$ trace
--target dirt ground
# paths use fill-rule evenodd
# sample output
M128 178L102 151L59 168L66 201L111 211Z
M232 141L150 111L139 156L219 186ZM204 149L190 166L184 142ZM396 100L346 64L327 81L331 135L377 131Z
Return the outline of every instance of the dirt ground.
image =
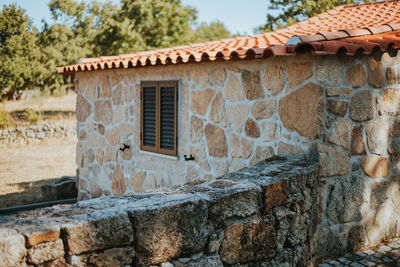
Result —
M43 201L40 186L53 180L65 176L75 176L76 169L75 156L76 144L77 140L76 137L68 138L52 138L38 144L20 145L8 145L0 146L0 208L38 202ZM63 97L50 97L46 99L35 100L33 99L3 103L3 106L7 112L14 112L28 108L44 111L44 113L55 114L62 112L69 115L59 118L52 116L43 118L38 124L62 125L67 126L76 125L75 116L75 103L76 95L71 94Z

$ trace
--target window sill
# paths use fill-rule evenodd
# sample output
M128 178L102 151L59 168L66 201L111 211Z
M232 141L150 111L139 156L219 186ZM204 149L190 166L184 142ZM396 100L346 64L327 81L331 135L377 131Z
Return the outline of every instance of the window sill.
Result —
M139 150L139 153L147 155L155 156L168 159L175 160L179 160L179 156L173 156L159 153L146 151L144 150Z

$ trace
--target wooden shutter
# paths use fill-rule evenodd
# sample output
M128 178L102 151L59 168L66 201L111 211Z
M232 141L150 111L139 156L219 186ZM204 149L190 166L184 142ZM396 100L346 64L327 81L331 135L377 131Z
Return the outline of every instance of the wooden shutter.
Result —
M171 155L177 155L177 82L160 82L156 83L142 83L142 98L141 102L142 108L142 142L141 149Z
M141 148L147 150L157 152L157 84L147 84L142 86L141 97L142 114L141 123Z

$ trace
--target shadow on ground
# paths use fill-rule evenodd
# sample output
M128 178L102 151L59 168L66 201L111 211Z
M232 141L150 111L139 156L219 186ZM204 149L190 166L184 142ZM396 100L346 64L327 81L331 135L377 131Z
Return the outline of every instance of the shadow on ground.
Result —
M29 204L50 201L59 200L72 198L76 198L77 194L74 179L73 181L74 177L60 177L62 178L57 178L40 180L32 182L26 182L11 184L7 184L10 186L17 187L21 190L18 192L0 195L0 208L4 208Z

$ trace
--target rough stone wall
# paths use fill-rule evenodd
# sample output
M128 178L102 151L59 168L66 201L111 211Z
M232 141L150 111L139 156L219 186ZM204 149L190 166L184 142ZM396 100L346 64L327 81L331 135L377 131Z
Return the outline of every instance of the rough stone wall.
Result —
M0 130L0 145L5 145L14 143L23 144L35 143L39 143L49 138L55 138L76 137L76 131L75 127L61 126L43 125L38 126L32 126L15 128Z
M220 266L306 266L310 264L314 248L313 238L321 213L321 197L319 187L319 172L318 165L296 159L274 158L208 182L189 184L177 188L119 197L104 197L80 202L74 205L63 205L22 213L17 215L0 217L0 266L130 266Z
M398 163L400 159L399 122L400 82L399 57L396 51L395 55L386 54L363 57L314 56L308 54L292 57L275 57L259 60L240 61L141 68L129 70L82 73L77 75L78 100L78 132L79 140L77 152L80 183L80 198L88 198L103 195L118 195L160 187L166 187L198 180L210 180L223 174L250 165L269 156L286 154L318 158L321 165L321 174L323 178L324 204L323 220L319 227L318 249L315 254L322 257L376 244L383 239L398 235L400 231L397 227L400 214L400 183ZM178 159L141 152L139 148L140 82L150 80L180 80L179 103ZM122 153L118 148L125 143L130 144L132 149ZM195 161L184 161L183 154L195 156Z

